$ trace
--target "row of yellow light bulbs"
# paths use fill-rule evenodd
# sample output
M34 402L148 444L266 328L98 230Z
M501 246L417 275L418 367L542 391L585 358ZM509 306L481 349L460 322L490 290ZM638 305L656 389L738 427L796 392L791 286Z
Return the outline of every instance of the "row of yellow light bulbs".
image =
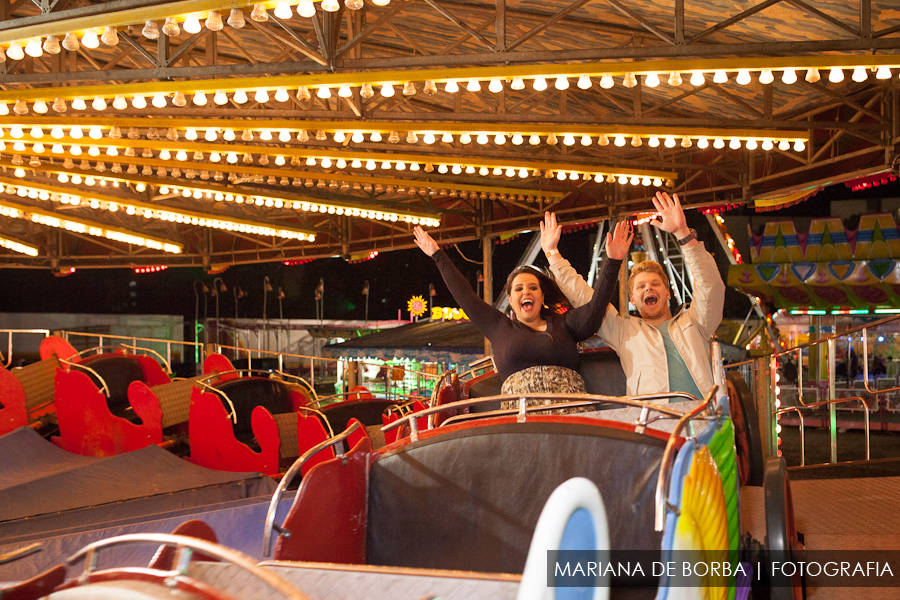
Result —
M181 246L141 236L103 228L70 219L35 213L30 213L11 207L1 206L0 215L12 218L28 219L35 223L56 228L62 228L77 233L100 237L129 244L153 249L175 254L179 254L182 250ZM23 252L31 256L37 256L36 248L32 248L33 252Z
M474 165L448 162L440 162L436 169L441 174L472 174L501 176L526 178L534 174L524 167L504 167L496 166L492 169L483 165L478 168ZM630 181L634 185L639 185L643 179L645 185L651 185L650 179L628 174L590 173L583 171L556 170L556 177L561 181L566 179L575 180L592 177L599 183L605 180L611 183L617 180L624 185ZM307 166L320 166L325 169L335 168L340 169L348 168L374 170L378 168L378 161L369 158L364 164L360 158L355 158L348 162L345 158L317 157L310 156L304 161ZM380 163L383 170L394 169L402 172L408 168L413 172L418 172L423 168L417 160L409 162L384 160ZM34 154L42 154L47 150L42 142L31 142ZM164 148L157 153L160 160L171 160L174 154L168 149ZM69 154L80 157L84 152L79 144L70 144ZM174 153L175 160L183 162L188 160L188 153L183 148ZM13 144L13 152L27 152L26 142L19 140ZM99 145L89 145L87 153L93 157L99 157L102 153ZM237 164L239 160L237 152L227 152L225 158L228 164ZM107 146L105 155L109 157L119 157L119 150L114 146ZM54 143L51 147L51 153L60 154L66 152L62 143ZM218 151L212 151L209 156L209 160L214 163L221 162L222 156ZM276 165L281 166L287 164L284 155L277 155L274 161ZM249 164L253 163L253 155L244 153L242 163ZM191 157L195 160L204 160L205 156L199 150ZM261 154L261 164L268 164L268 155ZM0 152L7 150L6 143L0 140ZM798 140L793 147L802 149L803 140ZM145 148L143 153L152 155L152 150ZM425 163L426 171L430 172L429 167L430 163ZM724 146L724 141L716 139L716 148L720 141ZM127 156L134 149L126 148ZM732 142L736 141L739 147L740 141L735 138ZM535 168L535 173L539 175L540 171ZM546 170L547 175L554 172Z
M270 208L291 208L305 212L316 212L357 217L381 221L400 222L431 227L440 226L440 220L430 217L411 215L404 215L389 211L365 209L303 201L287 200L280 198L256 195L204 190L196 188L161 185L157 188L160 195L179 194L186 198L202 199L204 197L218 201L253 204ZM67 204L77 205L81 202L65 196L22 186L14 188L8 186L7 192L34 199L57 201ZM61 183L85 184L89 186L110 184L114 187L119 187L119 180L89 175L84 177L76 173L71 175L62 171L56 178ZM278 236L311 241L315 241L315 236L291 235L283 235L279 232ZM146 191L148 185L143 182L137 182L134 189L140 193ZM107 208L93 198L89 203L90 209ZM24 177L27 171L19 165L13 173L18 177ZM111 203L110 210L115 213L118 209L118 205ZM131 215L136 214L132 206L127 214Z
M115 202L101 201L95 198L87 198L74 194L60 194L23 186L6 185L3 191L9 195L16 195L23 198L47 200L73 206L83 205L96 210L107 210L114 213L123 207L127 215L139 215L146 218L213 228L265 236L270 236L303 241L315 241L315 235L287 229L281 229L270 226L220 218L203 218L185 214L172 209L153 209L136 207L127 203L127 201ZM39 222L43 224L52 224L47 222ZM53 217L43 217L48 220Z
M649 147L656 148L662 144L668 148L673 148L680 143L681 148L691 148L696 138L698 148L705 149L710 145L710 136L638 134L602 134L597 137L597 144L604 147L609 145L611 135L615 146L622 147L629 143L634 147L641 147L645 136ZM753 137L739 136L730 138L728 145L730 149L740 149L744 140L747 149L754 150L760 147L764 150L773 150L777 141L779 150L788 151L793 140L795 151L801 151L806 148L804 138ZM452 132L426 131L408 131L405 139L408 144L418 143L420 134L425 144L431 145L437 142L439 133L441 143L453 143L454 139ZM216 142L221 129L224 141L235 141L237 136L233 128L205 128L204 141ZM493 144L503 145L510 141L515 145L522 145L526 138L520 133L509 134L500 132L493 134ZM491 141L488 132L474 133L476 144L485 145ZM293 141L293 132L282 128L278 135L278 140L285 143ZM71 126L68 135L74 139L81 139L85 136L81 126ZM91 139L103 139L103 129L99 126L91 126L88 135ZM34 125L28 134L35 139L41 139L45 134L41 125ZM260 141L274 141L273 130L262 128L259 133ZM184 134L185 139L192 141L199 139L197 128L187 127ZM593 137L587 133L578 135L581 146L589 147L594 143ZM55 140L65 137L63 126L52 126L50 134ZM355 143L365 142L364 131L356 130L350 134L350 140ZM348 138L347 132L339 130L333 133L332 140L343 144ZM15 125L9 129L11 137L18 139L25 136L22 127ZM562 134L562 143L567 146L576 145L576 134ZM465 132L459 135L459 142L467 145L473 142L473 134ZM555 145L559 143L558 135L552 132L544 137L547 145ZM374 131L369 134L370 142L377 143L384 140L382 132ZM713 137L713 147L720 150L725 147L725 137ZM111 139L121 139L120 128L112 126L107 133ZM310 139L307 131L300 129L297 133L297 142L304 143ZM394 144L400 142L400 132L391 130L387 141ZM242 141L254 141L252 129L244 129L241 136ZM529 145L540 145L541 137L536 133L529 136L528 141ZM319 130L314 134L317 141L328 141L327 131ZM167 138L173 141L178 139L177 129L169 128ZM0 127L0 139L5 135Z
M235 90L230 98L239 105L250 101L248 91L254 91L253 100L259 104L270 101L269 91L275 89L274 100L286 103L291 97L285 85ZM851 79L860 82L867 80L870 70L875 70L877 79L890 79L891 68L883 65L876 69L864 66L853 66ZM151 104L157 108L165 108L168 104L168 92L153 92ZM793 84L798 80L797 69L785 67L782 71L782 83ZM735 81L742 86L752 82L751 69L738 69ZM830 67L828 82L839 83L844 80L843 67ZM540 75L531 78L534 91L543 91L548 88L547 77ZM691 71L690 83L697 88L706 82L705 71ZM504 89L504 77L490 78L488 90L497 94ZM821 76L818 67L809 67L804 78L809 83L820 82ZM660 84L658 72L649 72L644 75L644 85L653 88ZM766 68L759 71L759 83L768 84L774 81L773 69ZM331 85L318 84L316 94L317 98L326 99L332 98ZM172 94L172 105L179 107L187 106L187 97L181 90ZM208 104L207 93L198 90L192 97L193 105L202 107ZM132 108L143 109L148 106L145 94L134 94L132 98ZM468 80L465 89L470 92L482 91L481 78L473 77ZM229 101L227 93L222 88L214 93L213 102L217 105L226 105ZM607 73L600 75L600 86L606 90L616 85L612 74ZM721 84L728 81L728 69L713 70L713 82ZM555 78L554 88L561 91L570 88L568 76L560 75ZM394 82L379 83L382 97L395 96ZM639 74L628 72L623 77L622 85L628 88L635 87ZM360 83L360 96L371 99L375 94L372 83ZM106 96L97 96L92 100L91 108L100 111L107 109ZM590 75L581 74L576 85L581 89L589 89L594 85ZM446 80L444 91L455 94L460 90L459 79ZM667 81L671 86L681 86L682 80L680 71L671 71ZM307 101L312 97L308 86L299 86L296 95L298 100ZM352 97L352 84L338 84L338 97ZM127 108L125 95L113 95L113 107L119 110ZM510 88L514 90L525 90L524 77L516 76L511 79ZM51 105L55 112L66 112L64 97L56 97ZM416 82L408 81L403 84L402 93L409 96L416 94ZM423 92L427 95L435 94L437 90L435 80L425 80ZM87 105L83 97L75 96L72 101L74 110L87 110ZM35 112L42 114L48 111L46 100L37 99L34 108ZM24 100L17 100L14 111L18 114L27 114L28 110ZM0 104L0 114L8 114L8 109Z
M38 256L39 252L38 248L29 244L25 244L13 239L0 235L0 247L33 257ZM8 209L5 207L0 207L0 215L8 216L5 212L15 209Z
M57 54L63 49L76 52L82 46L91 49L99 48L101 42L109 46L116 46L119 42L117 28L112 26L84 29L80 43L76 32L66 32L61 45L56 35L49 35L43 40L39 37L12 41L0 58L4 60L6 56L13 60L22 60L26 55L36 58L41 57L44 53ZM211 31L221 31L226 23L234 29L242 29L246 24L243 11L239 8L233 8L224 24L221 15L218 11L209 11L203 24ZM200 18L204 13L192 13L182 17L184 31L191 34L199 33L202 29ZM178 17L167 17L162 27L162 34L171 37L178 36L181 32L178 22ZM281 0L276 5L273 14L281 20L292 18L293 14L291 7L294 3ZM302 17L310 18L316 14L314 0L301 0L297 5L297 13ZM148 39L155 40L160 36L160 29L155 21L147 20L142 30L142 35ZM254 5L250 18L257 22L268 22L268 14L264 4L259 3ZM334 13L341 8L338 0L321 0L322 10ZM345 0L344 4L348 9L357 10L364 6L363 0ZM391 0L372 0L373 4L380 6L387 6Z

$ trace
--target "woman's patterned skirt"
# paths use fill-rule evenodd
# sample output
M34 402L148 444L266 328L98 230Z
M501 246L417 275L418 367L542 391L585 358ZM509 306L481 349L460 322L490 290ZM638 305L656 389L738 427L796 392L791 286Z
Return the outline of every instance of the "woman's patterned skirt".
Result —
M503 382L501 392L507 395L545 393L562 393L583 394L587 393L583 379L578 372L561 366L534 366L515 372ZM559 409L552 414L568 414L595 411L595 407L589 406ZM537 406L549 403L549 401L536 398L527 400L527 406ZM501 404L503 409L518 408L518 401L505 401Z

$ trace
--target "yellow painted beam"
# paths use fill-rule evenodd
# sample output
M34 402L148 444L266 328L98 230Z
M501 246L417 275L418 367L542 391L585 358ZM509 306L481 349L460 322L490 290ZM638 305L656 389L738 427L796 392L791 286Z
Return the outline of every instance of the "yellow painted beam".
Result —
M258 2L249 2L245 0L186 0L179 2L174 2L112 12L104 14L60 20L2 31L0 31L0 44L7 44L16 40L22 41L34 37L63 36L68 32L82 33L89 29L96 29L108 26L121 27L132 25L142 25L147 21L158 21L161 26L167 17L184 17L191 14L197 14L201 19L205 19L211 11L226 12L222 16L224 21L232 8L248 8L257 3L263 4L269 9L274 9L277 0L262 0ZM250 19L249 11L244 18ZM295 5L299 2L295 1L291 5ZM301 18L295 14L294 18Z
M439 182L423 179L404 179L384 177L366 177L346 174L276 169L246 165L216 164L211 169L209 164L177 163L187 168L228 173L259 175L291 178L316 179L328 181L344 181L352 183L441 188L459 191L542 197L550 199L563 198L568 192L549 191L532 188L485 186ZM183 187L192 185L192 180L171 180L125 173L117 174L108 171L93 177L122 182L141 182L152 185L166 185L172 187ZM434 217L435 213L405 209L396 209L365 203L356 204L343 201L339 204L366 210L380 210L421 217ZM149 165L153 167L172 167L172 161L136 157L116 156L109 160L122 164ZM37 167L27 166L23 167L37 172L76 174L85 175L83 171L69 170L45 163ZM204 183L213 191L232 193L241 189L225 185ZM79 161L85 157L66 153L51 155L57 158L69 158ZM9 159L1 159L0 165L15 168ZM302 200L306 197L286 194L280 197ZM0 154L17 154L8 148ZM321 199L309 198L320 204Z
M85 227L103 230L105 232L111 232L152 241L164 245L178 247L178 253L183 252L183 245L174 241L145 234L144 232L134 231L99 222L76 217L66 214L44 210L36 207L0 199L0 206L17 210L25 214L29 214L76 223ZM17 186L24 185L21 181L0 176L0 183ZM71 194L71 190L63 193ZM28 184L26 187L35 187ZM120 205L122 201L116 200Z
M577 124L563 125L544 123L529 124L493 122L465 123L445 121L410 122L376 121L304 121L280 119L170 118L144 118L115 115L114 109L109 109L111 116L84 116L75 120L65 116L0 116L0 127L20 126L29 128L35 125L46 127L60 126L68 129L75 126L86 128L96 126L106 129L116 126L123 128L174 128L182 131L190 128L204 130L211 128L221 131L225 129L260 131L267 130L274 132L307 130L312 132L322 130L330 133L341 131L350 134L357 131L367 134L375 132L385 134L391 131L441 134L445 133L460 134L496 133L546 136L552 133L560 137L566 134L599 136L638 135L644 138L655 136L724 138L790 140L809 140L809 130L785 130L702 128L609 125L595 126Z
M307 236L316 236L315 231L264 222L254 221L238 217L227 215L208 213L173 207L126 198L95 193L93 190L89 191L32 181L5 177L0 176L0 185L7 185L29 188L47 192L51 194L62 194L70 196L76 196L89 200L93 199L110 204L114 204L124 209L130 206L138 210L160 211L183 215L187 217L208 220L213 220L286 231ZM56 212L42 211L30 208L26 212L41 214L55 218L79 222L77 218L72 218L66 214ZM114 227L102 225L106 229L115 230ZM128 232L132 235L143 235L132 232ZM148 239L154 239L144 235Z
M21 139L27 143L41 142L46 145L57 143L67 145L76 144L85 148L94 145L105 148L140 148L149 147L158 151L161 147L173 152L180 150L223 153L281 155L286 157L343 159L350 161L357 159L362 161L414 163L455 166L496 167L534 170L534 169L593 175L635 176L668 179L677 179L678 172L637 169L624 169L611 166L556 162L540 162L528 160L477 158L473 161L459 158L413 154L350 151L327 148L301 148L254 146L243 144L225 144L180 140L176 141L162 140L153 141L149 140L109 139L93 140L87 137L78 140L67 137L58 140L45 136L39 140L27 135ZM116 162L117 157L101 154L98 158L85 155L78 158ZM170 166L188 165L193 163L185 162L169 162ZM216 170L215 163L203 163L207 169ZM52 156L48 151L44 156ZM442 187L452 187L447 183ZM7 137L6 142L12 141Z
M709 74L720 69L732 73L742 69L757 71L767 68L781 70L785 68L874 67L881 66L900 67L900 55L822 55L805 57L777 57L680 60L599 62L555 65L548 64L474 67L439 69L323 73L262 77L225 78L218 79L128 83L104 85L65 87L49 87L0 91L0 101L4 101L103 96L108 99L120 94L124 96L182 93L248 90L307 87L312 88L327 86L336 89L344 83L356 88L364 83L398 85L407 81L422 82L429 80L442 83L453 80L464 84L471 79L486 81L494 78L509 81L516 77L528 79L559 76L578 77L583 73L596 78L606 73L619 77L629 72L637 74L702 71ZM552 81L548 81L548 92L555 92ZM480 93L491 94L486 90Z

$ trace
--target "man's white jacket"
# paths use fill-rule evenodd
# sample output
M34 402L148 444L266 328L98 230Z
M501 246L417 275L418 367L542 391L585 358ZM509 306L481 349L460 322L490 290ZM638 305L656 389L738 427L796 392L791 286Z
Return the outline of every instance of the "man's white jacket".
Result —
M669 333L701 393L706 394L714 384L711 365L711 339L722 319L724 302L725 286L714 259L702 244L683 248L684 257L694 281L692 302L687 309L683 307L673 318L669 328ZM638 317L623 318L611 304L607 310L598 334L619 355L627 380L626 387L628 395L663 393L670 391L664 339L658 329ZM590 300L593 290L566 259L550 267L560 288L574 306L581 306Z

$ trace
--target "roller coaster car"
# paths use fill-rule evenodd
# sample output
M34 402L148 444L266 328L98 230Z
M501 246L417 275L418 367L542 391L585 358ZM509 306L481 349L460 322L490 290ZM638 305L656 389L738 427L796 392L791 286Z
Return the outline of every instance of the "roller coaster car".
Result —
M275 535L275 560L377 565L394 568L439 569L521 574L541 507L554 488L571 477L583 477L596 484L604 501L613 560L631 550L654 551L664 563L678 550L697 550L709 561L728 562L736 574L741 546L737 461L729 398L725 393L720 366L717 386L702 403L658 404L663 399L687 394L646 395L632 398L595 395L551 394L484 397L440 405L406 416L384 428L386 432L406 424L411 434L375 452L364 439L306 473L284 522L278 525L275 513L284 490L316 449L301 457L282 478L267 515L264 547L267 555ZM789 485L780 459L771 459L773 487L781 490L780 500L767 505L767 511L783 517L772 521L767 538L789 555L797 541L790 527ZM686 596L663 577L643 597L697 597L728 598L730 591L750 584L719 573L697 578L695 589ZM599 404L617 407L589 416L534 414ZM519 407L466 416L463 409L510 400ZM419 430L422 418L450 411L458 412L439 427ZM343 443L349 430L320 446ZM528 401L539 399L551 404L528 406Z

